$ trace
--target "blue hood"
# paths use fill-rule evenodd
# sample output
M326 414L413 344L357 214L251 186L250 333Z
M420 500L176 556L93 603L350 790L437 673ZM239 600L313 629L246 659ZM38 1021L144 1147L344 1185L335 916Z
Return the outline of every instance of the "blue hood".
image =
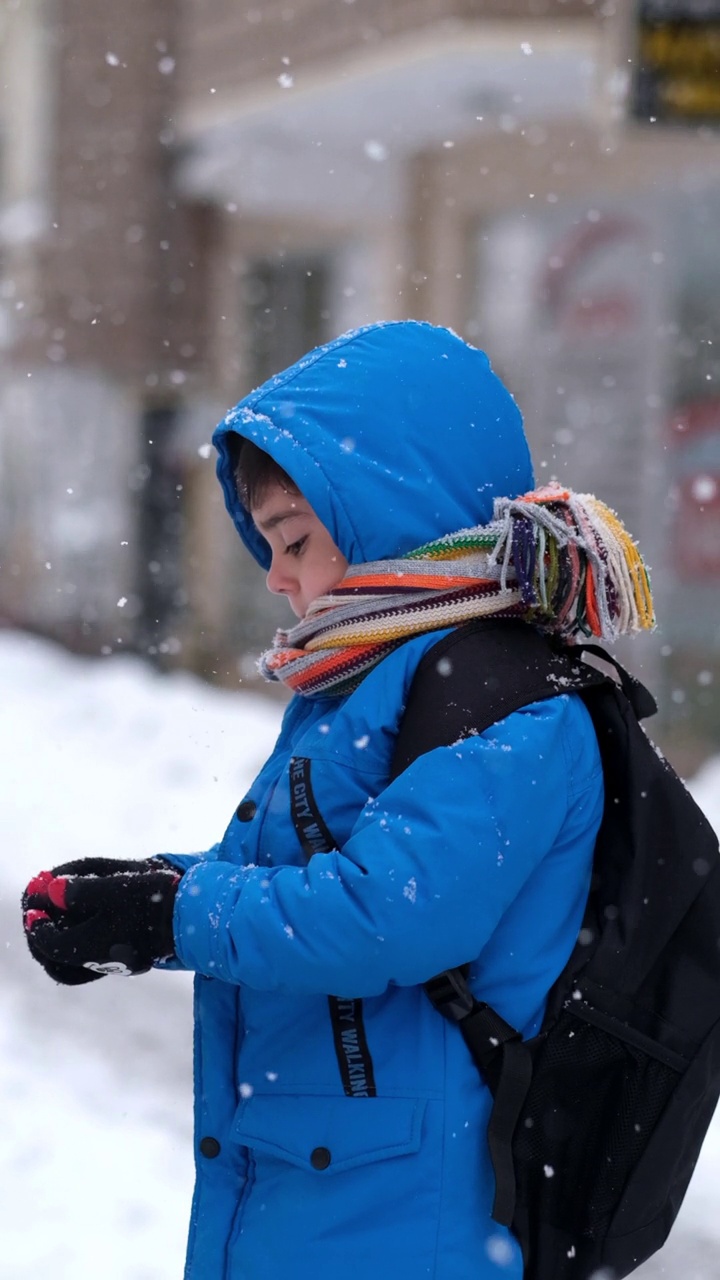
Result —
M237 497L226 441L233 431L269 453L294 481L350 564L397 557L434 538L490 520L496 496L515 496L534 487L533 470L520 412L510 394L492 371L488 357L446 329L415 321L369 324L316 349L240 401L217 428L212 440L219 453L217 468L228 510L243 541L262 567L269 568L270 550Z

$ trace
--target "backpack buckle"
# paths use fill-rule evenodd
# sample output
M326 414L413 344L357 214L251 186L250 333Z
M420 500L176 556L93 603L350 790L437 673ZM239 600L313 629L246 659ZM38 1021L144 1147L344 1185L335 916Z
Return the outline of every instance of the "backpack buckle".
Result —
M425 990L434 1008L450 1021L459 1023L472 1012L475 1006L475 1000L469 987L463 969L450 969L425 982Z

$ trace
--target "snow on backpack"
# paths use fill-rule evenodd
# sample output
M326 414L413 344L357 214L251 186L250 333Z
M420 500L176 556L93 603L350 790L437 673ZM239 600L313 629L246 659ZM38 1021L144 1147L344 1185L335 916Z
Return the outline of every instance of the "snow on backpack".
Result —
M603 651L591 645L560 649L522 622L488 620L466 624L428 650L416 671L397 741L393 777L422 753L483 729L526 704L567 691L578 691L589 710L598 739L604 771L605 807L594 856L592 885L583 924L571 958L550 992L540 1033L527 1043L488 1006L474 1000L462 969L449 970L425 985L435 1008L457 1024L495 1100L487 1134L497 1185L492 1217L513 1230L522 1246L526 1280L587 1280L598 1273L606 1280L624 1278L663 1244L678 1213L720 1093L720 857L716 835L676 774L646 736L638 721L657 710L651 694ZM616 668L619 683L580 659L589 650Z

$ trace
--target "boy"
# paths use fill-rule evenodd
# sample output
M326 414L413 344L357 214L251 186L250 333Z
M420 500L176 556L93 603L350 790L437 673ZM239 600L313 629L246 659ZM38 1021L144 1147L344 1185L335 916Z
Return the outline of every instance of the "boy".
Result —
M123 864L93 858L40 874L25 892L25 920L31 951L57 981L73 983L170 962L196 972L196 1182L185 1280L371 1279L391 1273L399 1280L520 1280L523 1268L518 1242L490 1217L495 1183L486 1138L491 1102L460 1034L431 1007L422 984L447 968L468 963L472 990L527 1036L538 1030L548 990L568 959L581 924L604 797L600 756L589 716L579 696L565 694L526 706L480 734L469 725L455 742L424 753L393 778L393 749L415 671L432 646L468 618L518 616L570 637L590 619L620 629L613 612L627 582L601 593L592 511L568 495L529 495L524 506L495 504L533 489L533 472L519 410L483 355L446 330L413 321L367 326L318 349L241 401L215 432L219 478L238 534L300 620L263 658L263 671L294 690L274 752L240 803L222 840L206 854ZM564 570L545 583L546 554L531 562L540 605L529 606L527 528L558 537ZM564 537L574 518L583 523L583 534Z

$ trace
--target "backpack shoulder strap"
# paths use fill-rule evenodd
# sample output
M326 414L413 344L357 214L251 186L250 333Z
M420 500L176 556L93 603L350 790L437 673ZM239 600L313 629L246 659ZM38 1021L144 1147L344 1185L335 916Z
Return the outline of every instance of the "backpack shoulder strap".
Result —
M400 726L391 767L391 780L397 777L420 755L487 729L492 724L528 704L564 693L608 683L608 677L553 643L529 625L508 619L485 619L472 621L444 637L425 654L415 673ZM486 1003L477 1001L468 985L466 965L443 972L425 984L426 994L435 1009L459 1028L480 1075L494 1095L487 1136L496 1184L492 1215L495 1221L510 1227L515 1213L516 1189L511 1140L533 1075L530 1051L519 1033Z
M580 648L574 651L557 645L530 625L512 619L477 619L448 634L424 654L415 673L400 726L391 767L391 779L398 777L417 757L439 746L448 745L479 732L529 703L608 682L608 676L580 660ZM600 650L599 655L613 661Z

